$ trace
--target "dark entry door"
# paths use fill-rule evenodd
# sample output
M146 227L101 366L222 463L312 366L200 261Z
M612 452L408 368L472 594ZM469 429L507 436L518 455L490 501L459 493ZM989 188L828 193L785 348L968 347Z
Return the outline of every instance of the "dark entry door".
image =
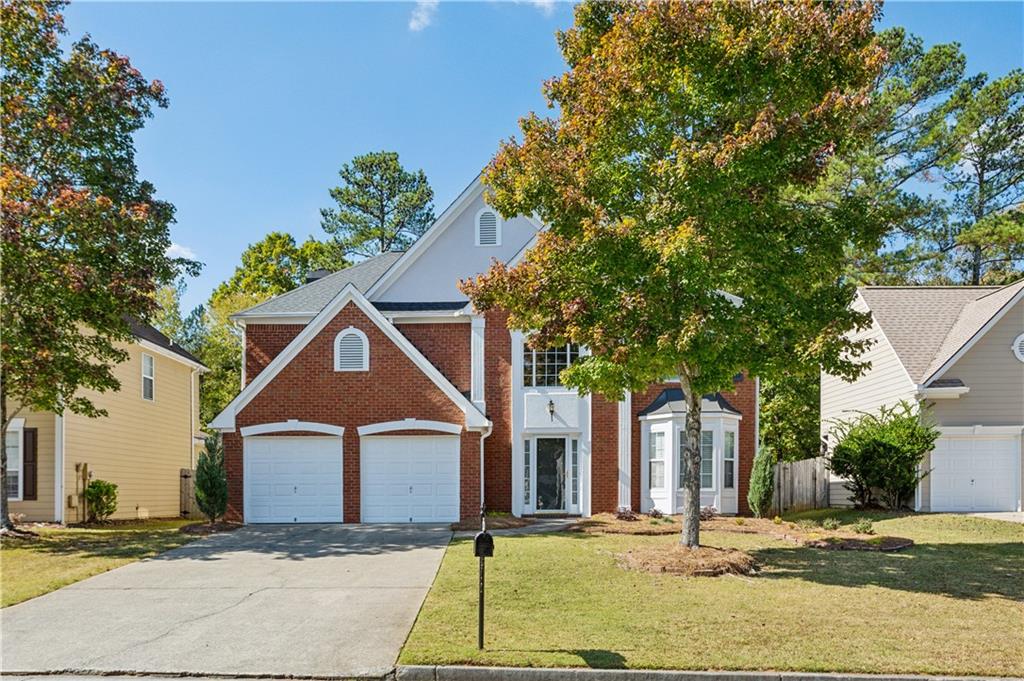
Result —
M536 510L541 511L565 511L565 482L566 442L564 438L537 438L536 467L537 495Z

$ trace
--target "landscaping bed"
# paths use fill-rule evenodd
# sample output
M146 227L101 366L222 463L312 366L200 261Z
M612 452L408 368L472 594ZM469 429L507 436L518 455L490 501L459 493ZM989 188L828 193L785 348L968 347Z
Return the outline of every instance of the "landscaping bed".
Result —
M534 519L530 518L517 517L509 513L496 513L486 515L486 525L488 530L511 529L519 528L528 526L534 523ZM479 518L469 520L464 520L450 524L453 531L480 531L480 523Z
M179 531L186 534L204 536L233 531L238 529L242 526L240 523L223 521L219 521L212 524L208 522L193 523L185 525L179 528Z
M755 560L747 553L737 549L723 549L706 546L691 549L678 545L666 547L660 545L633 549L617 555L620 566L626 569L652 573L664 573L692 577L715 577L728 574L745 575L753 574L755 570Z
M400 657L400 664L460 664L510 666L717 670L760 670L900 674L1024 676L1024 581L1024 526L964 516L869 513L830 509L784 520L838 518L845 527L869 516L877 536L907 537L916 544L898 553L822 550L760 532L722 531L725 524L741 530L732 517L705 523L700 540L705 547L743 551L757 562L756 577L691 578L668 572L621 569L621 556L650 550L666 556L676 549L678 524L665 536L580 531L495 537L495 556L487 561L486 649L476 650L477 561L473 558L471 538L457 538L451 544Z

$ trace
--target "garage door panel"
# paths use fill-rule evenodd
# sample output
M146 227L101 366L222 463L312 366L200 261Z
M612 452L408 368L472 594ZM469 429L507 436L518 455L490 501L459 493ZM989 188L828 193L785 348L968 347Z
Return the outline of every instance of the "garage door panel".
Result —
M938 440L931 459L932 470L929 476L931 488L931 509L935 511L958 512L1010 511L1018 509L1018 446L1015 437L973 436L955 437L945 436Z
M363 522L453 522L459 519L459 438L447 436L393 437L365 437L361 442L361 468L362 472L361 513Z
M246 499L245 510L246 521L252 523L342 522L342 448L340 438L304 437L265 437L261 438L246 438L244 446Z

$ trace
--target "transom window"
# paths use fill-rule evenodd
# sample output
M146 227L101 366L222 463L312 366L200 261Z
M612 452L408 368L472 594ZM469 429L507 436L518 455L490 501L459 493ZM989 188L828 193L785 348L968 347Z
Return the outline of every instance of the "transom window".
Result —
M732 431L724 431L724 467L723 486L727 489L731 489L735 487L735 479L736 433Z
M662 432L651 432L649 443L649 489L662 489L665 484L665 434Z
M369 370L369 346L367 336L360 330L354 327L350 327L339 332L335 339L334 370L340 372L364 372Z
M561 386L559 374L579 358L580 353L578 344L568 344L567 345L541 350L534 350L524 345L523 357L524 387L538 387Z
M155 390L155 363L153 355L142 353L142 398L150 401L154 400Z
M9 500L18 501L22 499L22 463L23 459L22 446L22 430L8 430L5 436L5 444L7 456L6 490Z

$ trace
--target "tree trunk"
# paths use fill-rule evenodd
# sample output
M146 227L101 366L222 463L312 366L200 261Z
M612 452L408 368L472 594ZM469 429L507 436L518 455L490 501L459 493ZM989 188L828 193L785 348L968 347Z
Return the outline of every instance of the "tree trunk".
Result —
M1 375L0 378L0 426L2 430L0 434L4 439L0 443L0 532L4 532L14 530L14 525L10 518L7 488L7 466L8 462L6 438L8 424L8 412L6 386Z
M982 250L980 246L975 246L972 250L971 273L971 285L977 286L980 285L982 271Z
M683 517L680 542L683 546L694 548L699 547L700 493L700 470L701 396L692 387L692 374L685 369L679 371L681 387L687 404L685 439L682 460L683 483L682 487L683 499L682 511Z

